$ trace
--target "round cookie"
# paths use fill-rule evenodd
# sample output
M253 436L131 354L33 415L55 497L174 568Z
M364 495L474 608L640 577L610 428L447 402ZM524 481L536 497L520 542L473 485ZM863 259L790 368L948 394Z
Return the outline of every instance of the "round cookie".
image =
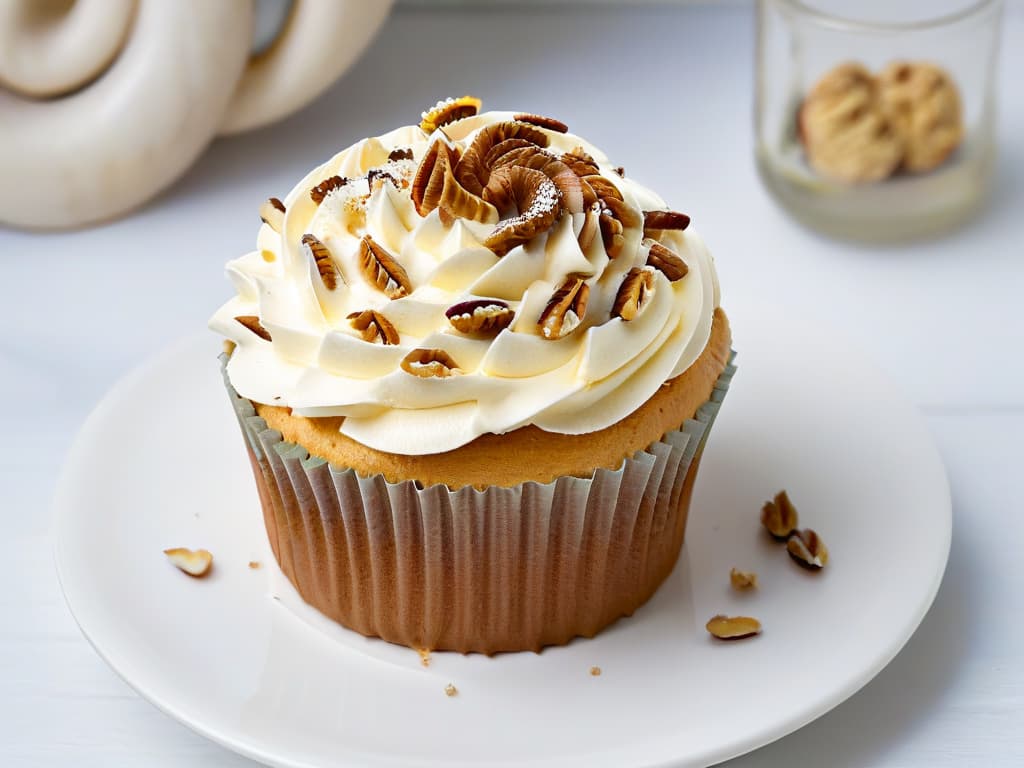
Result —
M902 134L896 130L880 101L878 83L868 70L856 63L844 63L832 69L821 78L805 99L799 114L799 130L810 164L823 175L850 183L878 181L887 177L899 166L903 156L904 144Z
M905 144L903 167L910 172L928 171L942 164L961 142L964 133L960 98L956 86L941 67L925 62L894 61L883 70L878 80L880 99Z

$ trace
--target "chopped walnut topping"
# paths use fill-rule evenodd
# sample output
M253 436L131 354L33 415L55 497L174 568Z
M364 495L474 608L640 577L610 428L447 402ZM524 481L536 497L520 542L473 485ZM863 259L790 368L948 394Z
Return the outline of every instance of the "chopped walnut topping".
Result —
M554 293L538 319L538 325L544 338L553 340L564 337L579 327L585 314L590 289L581 275L569 275Z
M620 318L626 322L635 319L645 307L654 289L654 275L650 269L634 267L627 273L616 295L610 316Z
M391 162L401 160L413 160L413 150L410 148L396 148L391 151L388 156L388 161Z
M446 310L445 315L453 327L460 332L468 334L478 333L494 334L505 328L511 323L515 313L506 302L494 299L481 299L461 302L450 307Z
M360 331L362 339L371 343L379 341L384 345L397 345L401 342L399 334L391 322L381 313L370 309L359 312L354 312L346 316L354 329Z
M377 287L392 299L402 298L412 292L413 288L405 269L384 248L374 241L370 235L366 235L361 239L359 256L360 266L366 279Z
M790 500L786 491L782 490L775 495L774 500L765 502L762 508L761 517L761 523L774 539L785 542L798 526L798 512Z
M760 622L756 618L742 616L730 617L723 615L716 615L706 623L706 629L713 636L722 640L737 640L752 637L761 633L762 629Z
M313 235L307 233L302 236L301 242L309 251L314 261L324 286L331 292L336 289L340 274L326 245Z
M815 571L819 570L827 564L829 557L828 549L816 532L808 528L801 531L794 532L787 540L787 552L793 560L803 567Z
M756 573L743 571L733 567L730 572L730 583L733 589L741 591L758 588L758 578Z
M349 183L349 179L335 175L324 180L310 190L310 198L319 206L329 193L344 186Z
M685 262L674 252L659 243L651 242L646 263L658 269L672 282L682 279L688 272L688 268Z
M400 366L405 372L421 378L446 378L461 371L453 358L445 351L441 349L426 349L420 348L412 351L401 361Z

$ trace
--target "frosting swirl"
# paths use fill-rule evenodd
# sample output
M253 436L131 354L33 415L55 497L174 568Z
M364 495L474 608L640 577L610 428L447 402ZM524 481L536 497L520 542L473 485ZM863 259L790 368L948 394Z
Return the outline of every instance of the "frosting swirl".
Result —
M209 326L237 344L226 369L233 385L245 398L288 408L301 417L344 416L340 431L371 448L406 455L438 453L454 449L485 433L504 433L529 424L554 433L583 434L607 427L639 408L665 381L687 370L706 346L719 296L713 259L693 229L660 229L672 216L655 217L645 232L644 211L664 211L667 205L651 191L617 173L604 154L579 137L539 122L529 126L547 145L543 151L512 140L520 161L498 168L496 159L474 182L462 166L482 131L515 121L515 113L489 112L442 124L430 133L414 125L356 143L307 175L280 205L266 208L255 251L228 263L227 272L237 292L212 318ZM573 157L590 167L584 186L564 174Z

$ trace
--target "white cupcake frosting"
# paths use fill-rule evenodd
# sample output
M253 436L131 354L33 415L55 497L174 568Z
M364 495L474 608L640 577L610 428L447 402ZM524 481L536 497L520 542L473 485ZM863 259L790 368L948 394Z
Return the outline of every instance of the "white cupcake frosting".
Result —
M430 135L414 125L356 143L307 175L286 198L284 220L261 226L255 251L228 263L227 272L237 292L212 318L209 326L237 344L226 370L237 392L256 402L285 406L300 416L344 416L340 431L372 449L407 455L440 453L459 447L486 433L504 433L529 424L554 433L583 434L603 429L635 411L665 382L690 367L706 346L720 294L712 258L694 230L663 230L659 241L687 264L687 275L672 282L662 271L646 266L651 240L644 238L642 225L625 228L622 252L609 260L600 234L582 251L577 240L585 214L564 212L550 229L499 257L481 244L496 226L459 218L445 224L438 209L420 217L409 193L418 164L442 130L449 143L464 152L481 128L513 119L514 113L488 112L447 125ZM578 136L542 129L549 138L548 151L558 155L583 147L642 222L644 211L667 209L663 199L635 182L618 175L604 154ZM589 299L579 326L559 339L545 338L537 322L552 296L570 274L580 276L589 287ZM472 299L500 299L515 313L512 323L495 335L464 334L444 314L450 306ZM367 234L404 268L411 289L395 299L369 279L360 265L361 239ZM613 303L627 273L636 266L650 270L654 286L638 315L629 321L612 315ZM419 377L402 368L402 360L415 349L442 349L458 368L445 377ZM348 316L372 308L393 325L401 343L365 341ZM303 236L311 233L327 247L337 278L334 290L328 290ZM350 181L315 203L309 190L336 174ZM257 317L270 341L251 331L237 317ZM369 183L365 176L375 168L395 180ZM412 159L388 159L394 150L412 150Z

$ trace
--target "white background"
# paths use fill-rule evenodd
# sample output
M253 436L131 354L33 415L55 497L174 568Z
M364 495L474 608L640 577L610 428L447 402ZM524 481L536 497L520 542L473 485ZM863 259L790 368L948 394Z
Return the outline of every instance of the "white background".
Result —
M1024 71L1024 7L1013 4L1007 15L1000 74L999 161L991 204L971 225L941 240L898 248L870 248L836 243L799 228L768 199L753 170L751 134L753 23L748 5L466 11L399 8L364 59L316 105L268 130L216 143L179 184L127 220L77 233L45 235L0 231L0 391L8 436L0 445L0 515L6 542L6 586L0 590L0 766L187 766L197 768L252 765L180 727L140 699L101 662L76 629L57 588L47 532L54 478L78 427L103 393L137 362L199 327L231 291L221 276L223 262L253 247L259 201L284 194L304 172L354 140L418 119L419 111L447 95L478 94L489 107L528 110L560 117L626 166L628 174L660 190L673 206L688 212L716 255L726 309L773 298L777 312L829 322L866 349L924 412L948 466L954 495L955 530L949 569L933 609L904 651L872 684L818 722L729 766L1017 766L1024 763L1024 623L1020 611L1024 580L1024 478L1020 437L1024 432ZM187 391L178 404L187 422ZM736 328L736 347L743 349L742 327Z

